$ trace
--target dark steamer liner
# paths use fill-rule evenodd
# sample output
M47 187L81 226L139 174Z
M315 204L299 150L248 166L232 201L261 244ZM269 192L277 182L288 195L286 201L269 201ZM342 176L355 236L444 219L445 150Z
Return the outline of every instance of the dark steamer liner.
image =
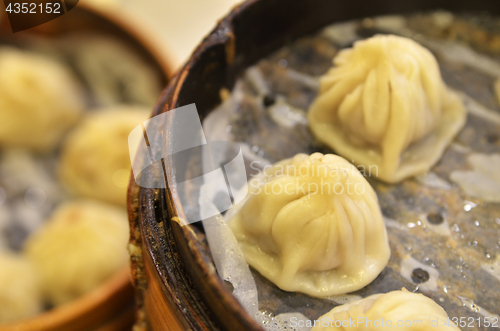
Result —
M264 330L243 309L224 285L212 265L210 255L197 238L201 233L196 226L181 226L171 218L184 215L182 211L175 208L173 201L177 199L175 187L164 189L150 189L140 188L131 180L128 203L131 226L131 244L141 248L132 256L133 274L139 305L137 326L143 326L153 330ZM349 1L329 0L249 0L233 10L204 40L195 51L185 66L175 75L162 95L154 111L153 116L187 104L195 103L202 119L220 102L219 92L221 88L231 89L238 75L243 69L282 46L288 41L312 32L328 24L348 20L379 15L445 9L455 12L486 11L492 14L500 14L500 2L493 0L407 0L403 1L381 0L373 1L353 0ZM165 159L165 171L172 173L170 161ZM167 137L158 137L167 144ZM154 178L155 173L148 173L149 178Z

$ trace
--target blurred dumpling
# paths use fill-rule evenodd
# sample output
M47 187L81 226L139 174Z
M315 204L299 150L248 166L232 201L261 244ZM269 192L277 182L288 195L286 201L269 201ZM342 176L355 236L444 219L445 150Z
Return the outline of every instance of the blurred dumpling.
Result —
M16 254L5 251L0 251L0 324L11 322L21 319L27 318L37 314L43 310L42 301L39 288L38 276L33 267L28 260Z
M438 161L444 150L465 123L466 113L460 98L446 87L441 77L437 61L429 51L412 40L396 36L378 35L369 39L356 42L353 48L343 50L334 58L334 66L321 78L319 95L310 107L308 115L311 130L318 139L352 162L366 167L376 165L379 173L374 175L387 182L397 182L415 174L429 170L432 165Z
M230 226L239 242L248 263L268 279L284 290L301 292L317 297L348 293L362 288L374 280L387 264L390 256L387 234L376 194L367 181L354 166L339 156L315 153L311 155L299 154L292 158L277 163L249 182L249 195L239 210L228 216Z
M413 293L404 289L400 291L394 291L384 294L378 294L347 304L337 307L318 319L322 326L317 325L311 329L311 331L328 330L365 330L388 329L394 328L398 330L408 331L415 330L434 330L438 331L451 330L460 330L453 326L453 321L449 320L446 311L431 299L421 294ZM446 321L449 325L445 325Z
M77 120L85 106L82 93L77 82L69 70L63 65L43 56L32 54L14 48L2 46L0 50L0 147L22 147L37 151L50 151L57 145L62 136Z
M123 106L94 113L84 120L69 136L63 148L60 164L60 177L68 189L74 193L86 197L95 198L109 202L124 205L126 201L126 191L130 177L131 167L128 144L128 136L133 129L149 118L150 109L139 107Z
M26 243L25 252L32 262L36 269L36 275L40 278L44 296L50 303L57 305L67 302L91 290L104 281L126 264L128 257L126 247L129 235L127 217L126 212L118 207L88 200L81 200L63 204L54 213L44 226L30 237Z

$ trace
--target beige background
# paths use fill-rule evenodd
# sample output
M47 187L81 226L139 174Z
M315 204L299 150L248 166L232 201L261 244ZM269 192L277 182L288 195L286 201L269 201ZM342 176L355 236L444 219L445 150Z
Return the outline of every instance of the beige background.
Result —
M153 38L176 68L185 62L198 43L213 29L219 19L229 12L229 10L242 0L79 0L83 2L88 2L123 14L145 31Z

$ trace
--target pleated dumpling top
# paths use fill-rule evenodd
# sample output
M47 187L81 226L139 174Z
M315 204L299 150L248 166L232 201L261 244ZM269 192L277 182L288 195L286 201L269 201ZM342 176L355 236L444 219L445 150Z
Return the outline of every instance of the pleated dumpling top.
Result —
M422 294L414 293L410 292L404 289L381 294L376 294L360 300L351 303L336 307L332 310L318 319L318 321L311 331L329 330L332 331L341 331L348 330L353 331L390 330L392 329L402 331L428 331L432 330L439 331L457 331L461 330L455 324L454 319L449 318L445 310L431 299Z
M248 263L265 277L285 291L300 292L319 297L348 293L362 288L374 280L386 266L390 256L390 252L386 230L375 192L357 168L339 156L316 153L310 155L300 154L275 164L249 182L249 196L240 209L229 216L229 224L239 242Z
M439 160L444 150L465 123L466 113L461 100L457 95L448 89L442 79L438 64L432 53L411 39L390 35L379 35L355 43L353 47L340 51L334 59L334 66L321 78L319 94L309 109L308 117L311 129L316 138L353 163L367 167L377 167L377 171L371 172L380 179L387 182L398 182L406 178L427 170Z

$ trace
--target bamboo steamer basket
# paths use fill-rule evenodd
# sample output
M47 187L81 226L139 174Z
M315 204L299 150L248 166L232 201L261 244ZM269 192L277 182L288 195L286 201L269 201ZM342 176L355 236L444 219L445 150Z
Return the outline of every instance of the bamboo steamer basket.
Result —
M183 210L177 209L174 203L178 199L176 187L168 186L164 189L152 189L140 187L131 179L128 202L131 231L131 245L135 248L132 257L133 281L137 290L138 312L139 319L135 322L139 330L236 330L259 331L264 330L244 310L218 276L207 247L203 247L198 238L204 235L201 226L197 224L182 226L176 221L176 217L185 218ZM194 102L202 119L221 102L220 91L223 87L231 91L238 75L246 68L286 43L332 23L381 15L397 14L442 9L454 12L485 11L491 14L500 14L500 3L496 1L480 0L476 1L460 0L409 0L403 1L387 0L369 1L311 0L307 1L273 0L249 0L232 10L199 45L182 69L172 78L155 108L153 116ZM173 173L171 161L167 157L164 161L164 170L168 175ZM163 174L152 172L145 175L152 181L156 178L163 178ZM158 136L163 141L168 145L168 137Z
M85 331L93 330L108 331L130 330L135 319L134 304L134 292L131 282L130 266L127 266L89 293L71 302L38 315L30 319L24 320L10 324L0 325L0 331L54 331L58 330ZM160 74L162 86L165 86L173 72L169 55L159 51L146 32L131 24L129 19L110 10L97 8L86 3L79 3L76 7L64 15L52 21L30 29L13 34L3 9L0 15L0 33L0 40L17 44L37 38L48 39L62 35L67 36L75 33L86 32L103 33L127 44L138 52L140 56Z

